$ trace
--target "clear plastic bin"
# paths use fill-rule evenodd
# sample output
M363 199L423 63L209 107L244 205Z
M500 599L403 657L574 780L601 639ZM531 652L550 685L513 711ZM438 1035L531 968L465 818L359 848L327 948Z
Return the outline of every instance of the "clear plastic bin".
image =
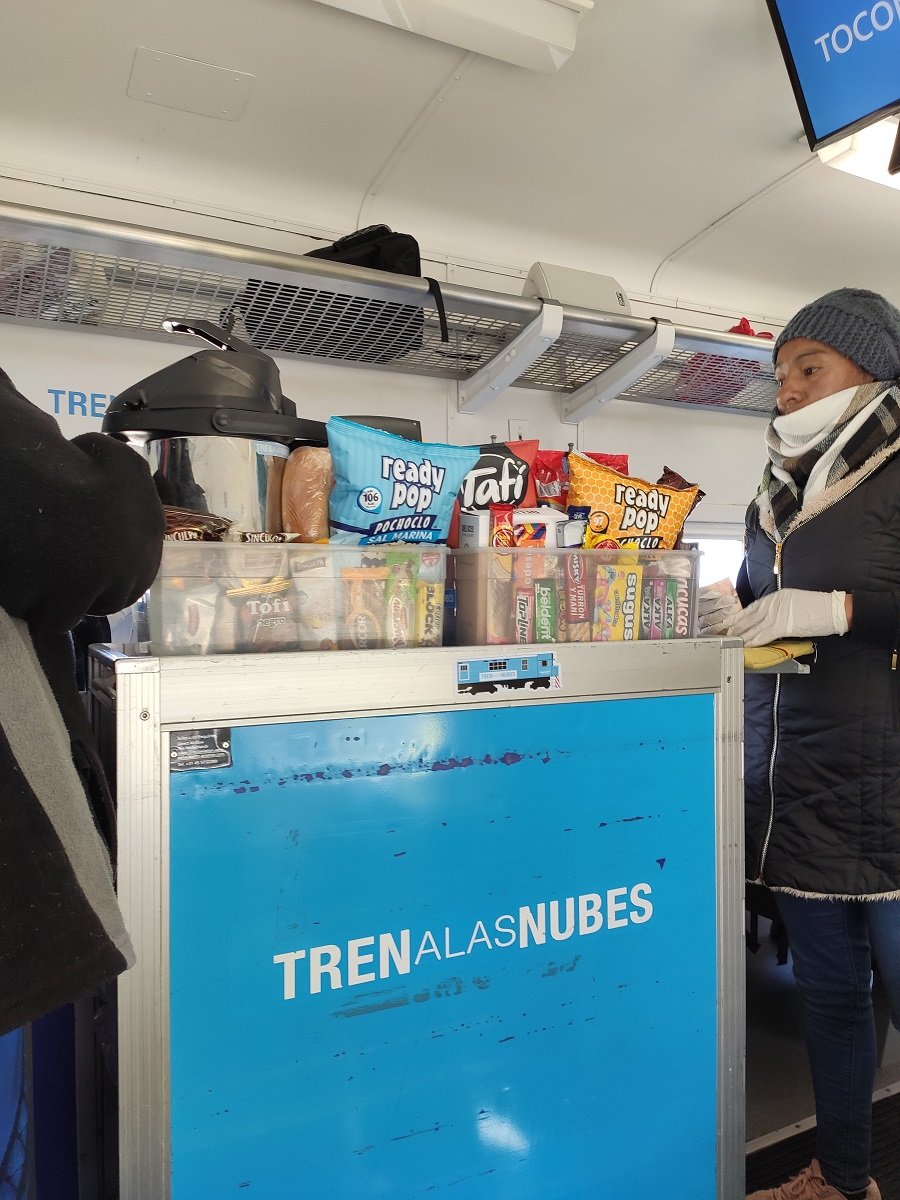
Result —
M147 635L153 655L210 654L345 649L379 649L442 645L446 547L415 545L345 546L341 545L208 543L168 541L164 543L161 568L145 599Z
M613 550L556 549L549 548L496 548L462 549L452 552L451 571L457 594L457 641L459 645L657 640L694 636L699 551Z

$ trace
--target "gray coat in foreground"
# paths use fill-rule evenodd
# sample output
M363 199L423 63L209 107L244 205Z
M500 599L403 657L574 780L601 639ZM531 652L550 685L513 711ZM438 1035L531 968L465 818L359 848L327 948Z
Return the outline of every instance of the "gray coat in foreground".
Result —
M748 510L746 553L737 588L744 604L781 587L853 593L852 632L819 639L809 675L747 675L745 764L747 879L800 895L854 898L900 898L900 671L896 670L900 635L900 455L896 446L875 454L865 465L826 491L794 519L783 540L778 578L774 572L774 532L765 495Z

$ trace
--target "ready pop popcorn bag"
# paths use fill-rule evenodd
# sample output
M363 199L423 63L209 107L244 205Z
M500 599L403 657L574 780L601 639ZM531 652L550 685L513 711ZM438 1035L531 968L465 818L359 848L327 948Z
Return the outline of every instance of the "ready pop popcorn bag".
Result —
M574 451L568 458L570 481L568 506L588 509L584 547L590 549L608 548L671 549L675 547L685 521L696 501L699 490L697 486L673 487L621 474Z
M480 458L480 448L416 442L333 416L326 425L334 472L334 483L329 502L330 540L335 543L368 544L395 542L447 542L453 508L462 480Z

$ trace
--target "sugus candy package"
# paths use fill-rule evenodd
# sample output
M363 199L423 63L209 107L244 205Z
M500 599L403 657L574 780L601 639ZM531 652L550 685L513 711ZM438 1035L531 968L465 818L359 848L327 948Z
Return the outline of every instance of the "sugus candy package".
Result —
M372 544L394 542L447 542L454 502L465 474L479 461L479 448L415 442L338 417L331 417L326 425L335 479L329 503L331 542L350 544Z
M698 488L693 485L675 488L631 476L625 476L574 451L569 456L570 487L569 506L587 506L589 513L584 545L587 549L612 548L671 549L675 547L685 521L697 498Z
M596 568L592 628L592 641L633 641L639 639L641 630L640 618L642 565L635 563L598 564Z

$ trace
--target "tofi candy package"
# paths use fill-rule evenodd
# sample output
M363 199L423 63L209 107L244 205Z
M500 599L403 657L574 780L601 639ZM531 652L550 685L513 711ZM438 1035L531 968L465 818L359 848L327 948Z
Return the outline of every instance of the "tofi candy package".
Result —
M281 577L268 580L246 580L238 587L228 589L225 594L231 624L233 649L238 652L295 650L299 648L298 628L291 579Z
M326 425L334 472L334 483L329 502L329 519L332 543L357 544L447 542L454 502L465 474L478 462L480 448L416 442L338 417L331 417Z

